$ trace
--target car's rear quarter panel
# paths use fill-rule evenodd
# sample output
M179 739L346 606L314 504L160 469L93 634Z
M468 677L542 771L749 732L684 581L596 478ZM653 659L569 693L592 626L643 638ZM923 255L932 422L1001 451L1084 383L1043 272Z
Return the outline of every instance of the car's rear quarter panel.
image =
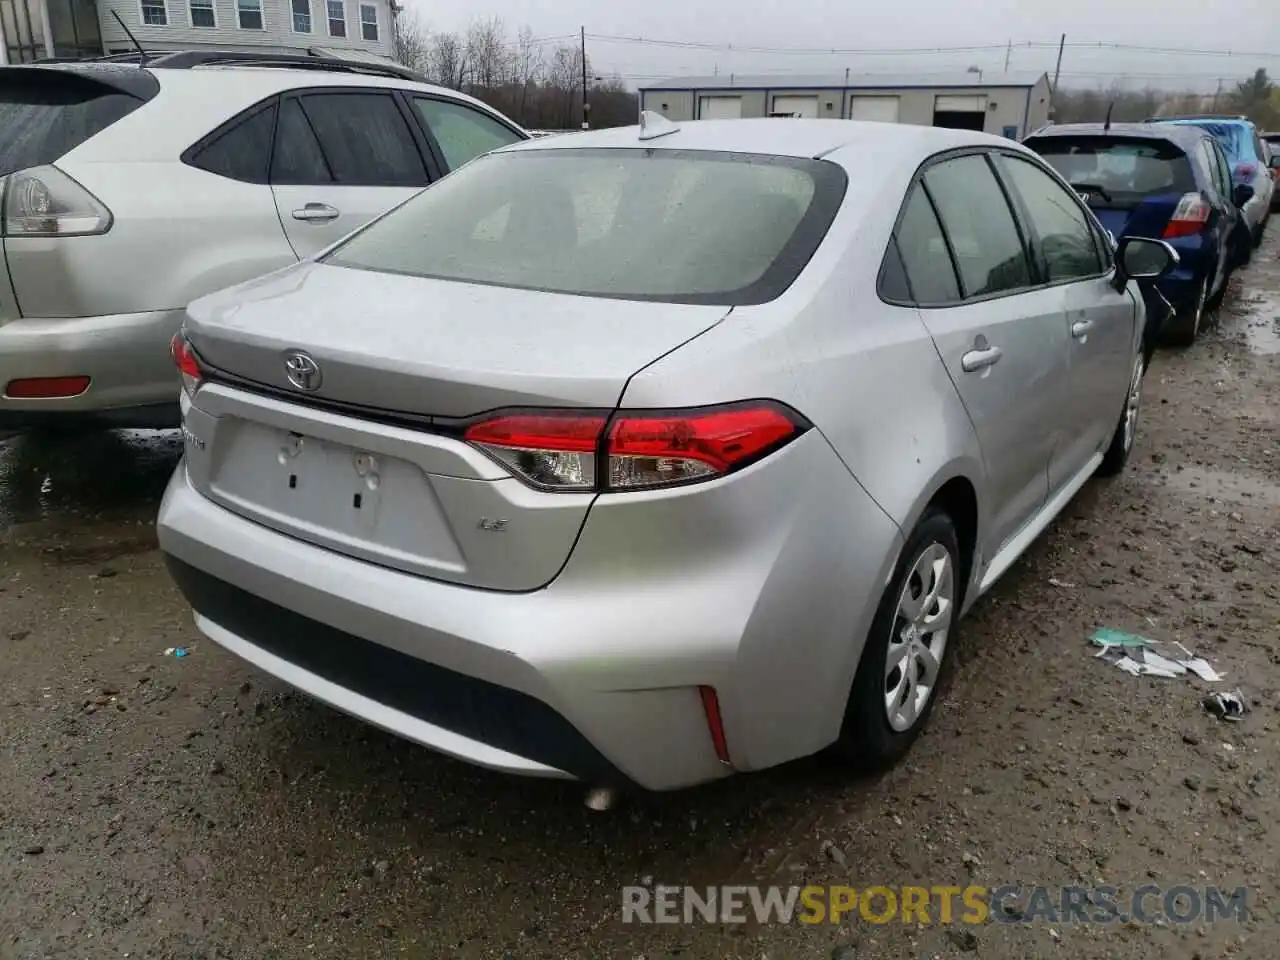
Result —
M896 563L904 531L910 531L939 487L956 476L971 481L982 504L982 462L973 428L916 309L884 305L877 295L875 277L912 170L890 181L861 179L852 169L849 195L826 240L796 284L773 303L736 309L724 322L636 375L623 396L623 405L637 407L711 404L737 398L772 398L789 404L809 418L831 452L835 472L821 473L824 490L811 481L781 493L784 509L794 513L771 576L748 596L755 598L743 627L735 684L734 722L746 724L762 759L779 746L768 727L786 721L791 745L798 735L816 747L834 739L856 667L880 597ZM587 531L595 529L597 505L588 520Z

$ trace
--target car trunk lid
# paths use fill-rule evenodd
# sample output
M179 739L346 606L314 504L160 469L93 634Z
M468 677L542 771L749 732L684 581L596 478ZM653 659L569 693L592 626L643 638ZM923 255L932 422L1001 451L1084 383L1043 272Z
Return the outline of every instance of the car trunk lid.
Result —
M426 418L463 418L503 406L613 407L632 373L715 324L728 312L725 307L605 299L395 275L360 269L305 263L199 301L190 306L185 327L191 344L204 362L235 377L296 396L300 402L326 403ZM313 390L301 390L288 378L285 355L304 351L320 369Z
M509 407L614 408L630 376L654 360L719 322L728 308L570 296L391 275L356 269L303 264L192 304L185 329L189 342L213 379L198 390L186 420L188 476L199 491L237 514L304 541L412 574L483 588L514 591L535 589L551 581L568 557L595 495L537 491L461 437L460 418ZM304 350L320 371L312 391L301 390L289 381L283 357Z
M1168 193L1155 196L1108 202L1095 194L1090 196L1089 205L1103 226L1118 239L1124 236L1161 237L1182 197L1182 193Z

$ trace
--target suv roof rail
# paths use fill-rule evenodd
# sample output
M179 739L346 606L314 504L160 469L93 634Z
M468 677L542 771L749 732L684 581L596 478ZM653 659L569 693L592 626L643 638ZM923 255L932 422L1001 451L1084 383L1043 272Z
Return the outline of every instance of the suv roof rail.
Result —
M138 63L142 55L136 52L125 53L90 57L47 57L35 59L29 63L36 64L85 63ZM148 60L160 54L147 53Z
M1218 113L1205 113L1201 114L1176 115L1148 118L1145 123L1156 123L1164 121L1183 120L1233 120L1251 122L1248 116L1240 114Z
M335 72L343 72L386 77L424 83L430 82L421 74L397 65L353 59L349 60L311 51L303 54L234 51L230 50L199 50L166 53L148 57L147 67L174 69L187 69L200 66L252 66L296 68Z

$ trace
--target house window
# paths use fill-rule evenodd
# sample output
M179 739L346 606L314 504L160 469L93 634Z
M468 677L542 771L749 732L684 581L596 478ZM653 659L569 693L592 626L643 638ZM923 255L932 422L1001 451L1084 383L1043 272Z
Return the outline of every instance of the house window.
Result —
M345 6L345 0L326 0L326 4L329 35L333 37L346 37Z
M241 29L254 30L264 30L264 21L262 5L262 0L237 0L237 8L238 24Z
M294 32L308 34L312 32L312 18L310 0L292 0L292 6L293 28Z
M199 27L212 28L216 27L216 18L214 6L214 0L190 0L189 7L191 23L191 27Z
M362 39L373 42L377 42L379 38L378 33L378 25L377 8L374 4L363 4L359 6L360 13L361 31Z
M167 10L165 0L141 0L141 11L143 25L162 26L167 25Z

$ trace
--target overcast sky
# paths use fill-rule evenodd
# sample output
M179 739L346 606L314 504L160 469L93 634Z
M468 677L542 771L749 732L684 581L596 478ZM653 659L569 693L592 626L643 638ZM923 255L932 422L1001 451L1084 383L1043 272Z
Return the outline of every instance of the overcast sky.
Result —
M1068 34L1062 69L1064 85L1095 86L1127 73L1137 85L1215 87L1215 77L1242 77L1260 66L1280 75L1280 11L1275 0L1231 0L1216 7L1208 0L910 0L879 2L839 0L761 0L752 4L722 0L616 0L608 5L592 0L406 0L429 30L463 30L471 19L498 16L512 33L525 24L539 37L562 37L587 27L589 57L597 74L621 74L633 87L656 77L698 73L891 72L922 74L962 70L971 64L993 71L1004 70L1008 40L1014 43L1009 61L1011 69L1053 72L1058 36ZM927 47L994 46L999 49L915 54L868 55L849 52L821 55L794 51L821 46L849 51L870 49L899 51ZM1153 53L1073 46L1097 42L1242 53L1231 57ZM755 52L701 49L604 40L604 36L771 49ZM1242 55L1269 52L1267 57Z

